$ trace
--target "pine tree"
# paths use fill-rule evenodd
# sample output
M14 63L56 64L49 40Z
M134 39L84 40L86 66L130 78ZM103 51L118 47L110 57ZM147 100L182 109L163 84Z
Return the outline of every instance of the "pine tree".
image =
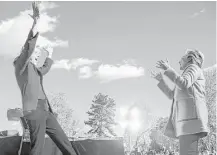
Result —
M116 134L114 132L113 127L118 124L114 121L115 113L116 110L115 107L116 106L115 101L111 98L108 97L108 95L104 95L100 93L94 97L93 103L90 108L90 110L86 113L89 115L89 119L88 121L84 121L85 125L89 125L92 129L88 131L88 133L97 137L107 137L116 136Z

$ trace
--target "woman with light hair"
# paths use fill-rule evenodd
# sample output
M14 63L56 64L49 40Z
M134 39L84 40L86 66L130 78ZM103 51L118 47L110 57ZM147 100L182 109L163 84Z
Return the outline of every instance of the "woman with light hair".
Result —
M180 66L180 70L184 72L180 75L170 66L168 60L165 61L163 60L157 62L156 67L164 71L162 72L164 73L152 71L152 77L159 81L158 86L166 95L169 99L173 100L169 119L165 129L165 134L166 136L179 139L180 147L179 155L198 155L198 139L207 136L208 132L208 112L206 104L205 93L205 80L202 69L201 69L204 62L204 56L201 51L195 50L187 50L186 54L183 56L179 62ZM175 88L172 90L169 88L164 79L163 75L167 77L175 84Z

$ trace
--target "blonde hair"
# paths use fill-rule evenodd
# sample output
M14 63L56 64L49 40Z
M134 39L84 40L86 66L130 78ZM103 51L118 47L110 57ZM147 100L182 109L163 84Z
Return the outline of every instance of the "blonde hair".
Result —
M188 49L186 52L187 57L190 58L190 62L191 62L197 65L198 65L201 69L204 62L204 56L202 52L198 50L194 49Z

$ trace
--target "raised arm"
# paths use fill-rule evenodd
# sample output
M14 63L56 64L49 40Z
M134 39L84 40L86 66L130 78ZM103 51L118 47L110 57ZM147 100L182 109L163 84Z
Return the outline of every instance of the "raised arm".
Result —
M182 75L179 75L174 69L170 68L165 71L164 74L165 75L180 88L183 89L187 89L192 86L193 83L197 80L201 73L201 69L196 65L194 64L192 64L188 66Z
M161 79L158 84L159 85L157 85L160 89L168 98L172 100L174 97L174 90L171 90L168 85L167 85L163 79Z
M163 93L170 99L173 99L174 97L174 90L171 90L167 84L166 84L162 74L163 73L159 72L152 71L151 73L151 77L155 79L159 82L157 86L158 86Z
M53 62L52 58L51 60L52 54L52 52L47 50L46 48L42 47L41 50L44 50L42 51L46 52L46 59L42 67L37 68L37 70L42 74L40 75L44 75L48 73L52 66Z
M30 17L32 17L34 21L33 22L32 28L31 28L25 43L20 54L15 61L14 64L16 68L22 71L24 71L33 52L35 48L36 43L39 33L36 31L37 23L39 16L39 12L38 7L36 2L33 2L32 5L33 11L33 15Z
M43 75L47 74L51 68L52 64L53 64L53 60L52 59L48 57L49 58L46 58L44 65L42 67L38 68L38 71Z

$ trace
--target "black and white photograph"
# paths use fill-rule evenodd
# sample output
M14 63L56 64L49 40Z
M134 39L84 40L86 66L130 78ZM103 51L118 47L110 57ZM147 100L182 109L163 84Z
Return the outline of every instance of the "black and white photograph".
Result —
M0 155L216 155L216 75L217 71L216 38L216 1L91 1L0 1L0 139Z

